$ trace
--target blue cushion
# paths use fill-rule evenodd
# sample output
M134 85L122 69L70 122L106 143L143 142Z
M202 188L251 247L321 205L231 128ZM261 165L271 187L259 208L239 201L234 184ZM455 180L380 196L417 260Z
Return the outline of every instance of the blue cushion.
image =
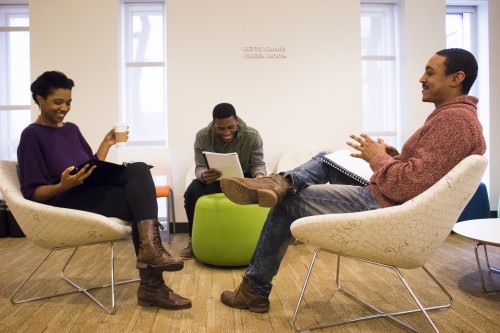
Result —
M490 207L488 194L487 189L485 184L481 182L477 190L469 202L460 216L457 222L476 219L490 218Z

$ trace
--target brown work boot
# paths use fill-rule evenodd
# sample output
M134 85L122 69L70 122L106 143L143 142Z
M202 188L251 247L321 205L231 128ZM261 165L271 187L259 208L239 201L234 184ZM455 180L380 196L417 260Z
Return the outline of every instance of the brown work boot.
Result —
M262 207L273 207L283 200L283 198L293 192L293 187L287 178L277 174L273 174L267 177L257 178L223 178L220 182L222 190L228 199L238 204L258 204Z
M192 305L190 300L178 295L165 285L161 270L157 270L153 268L147 268L145 269L139 269L139 273L141 280L139 286L137 295L138 299L138 305L146 307L156 306L157 307L173 310L177 310L190 308Z
M221 302L226 305L233 308L242 309L247 309L252 312L264 313L269 311L270 303L268 297L264 297L257 294L250 285L245 277L244 277L242 282L238 288L234 292L230 291L224 291L221 295Z
M154 268L165 271L177 271L183 269L184 264L181 258L173 257L166 251L162 244L159 229L163 229L163 227L157 220L149 219L147 220L142 220L137 223L139 234L139 253L137 256L136 268L140 269L144 269L148 267Z

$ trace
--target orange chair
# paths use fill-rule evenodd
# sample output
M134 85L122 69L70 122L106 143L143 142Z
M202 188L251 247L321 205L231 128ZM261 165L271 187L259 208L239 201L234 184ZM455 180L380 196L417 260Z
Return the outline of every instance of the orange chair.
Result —
M174 199L172 188L168 185L156 185L156 198L166 198L167 208L167 242L170 243L170 222L172 222L173 228L173 233L176 233L176 222L175 218Z

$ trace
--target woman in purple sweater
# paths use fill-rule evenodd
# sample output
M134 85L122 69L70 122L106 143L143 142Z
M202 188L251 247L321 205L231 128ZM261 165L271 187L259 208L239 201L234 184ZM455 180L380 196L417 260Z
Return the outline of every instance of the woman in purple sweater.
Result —
M183 262L180 258L172 257L163 247L159 233L158 210L154 183L148 166L144 163L131 163L122 171L104 180L94 181L88 179L97 167L86 165L75 173L75 167L91 159L105 160L111 146L116 143L114 129L107 133L95 154L75 124L63 120L71 108L73 81L60 72L48 71L39 76L31 85L32 97L41 110L37 120L22 132L17 154L20 174L21 191L27 199L54 206L87 211L122 219L132 221L132 236L137 258L137 266L141 280L138 291L138 304L144 306L155 306L171 309L182 309L191 307L191 301L176 294L164 284L162 271L177 271L183 268Z

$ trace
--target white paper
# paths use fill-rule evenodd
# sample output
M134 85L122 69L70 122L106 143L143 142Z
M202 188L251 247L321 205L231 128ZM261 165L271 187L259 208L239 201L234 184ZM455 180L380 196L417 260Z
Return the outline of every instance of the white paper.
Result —
M217 153L204 151L203 153L206 161L209 168L214 168L220 170L222 174L221 178L225 178L234 177L242 178L244 177L240 162L237 153Z

